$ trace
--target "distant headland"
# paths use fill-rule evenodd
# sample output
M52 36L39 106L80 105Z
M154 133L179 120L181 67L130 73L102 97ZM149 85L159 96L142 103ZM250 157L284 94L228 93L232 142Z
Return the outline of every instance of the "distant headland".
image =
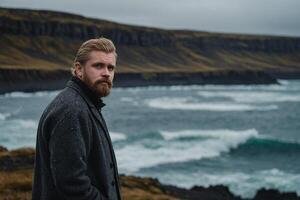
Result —
M147 27L126 25L98 19L88 18L73 14L50 11L0 8L0 93L15 91L31 91L60 89L70 77L69 68L72 64L76 51L82 42L88 39L104 36L113 40L117 47L118 55L116 86L122 87L131 86L166 85L211 84L264 84L277 83L276 78L300 79L300 37L286 37L259 35L247 35L215 33L179 30L169 30Z

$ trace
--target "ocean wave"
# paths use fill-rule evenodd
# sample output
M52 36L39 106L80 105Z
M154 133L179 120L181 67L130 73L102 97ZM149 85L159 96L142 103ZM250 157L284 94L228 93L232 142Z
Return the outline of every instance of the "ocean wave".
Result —
M300 153L300 143L299 143L295 141L287 141L281 140L274 138L268 137L264 137L260 136L260 137L251 138L245 143L239 145L238 148L233 149L230 153L236 155L246 156L246 157L250 155L262 156L269 155L267 156L276 155L286 155L291 156L293 155L298 156Z
M15 119L17 120L14 120L14 122L20 126L22 128L37 129L38 124L37 121L33 120Z
M134 99L131 97L122 97L121 96L120 101L127 102L132 102Z
M172 131L161 131L161 134L165 140L169 140L187 138L193 138L198 137L196 138L210 139L233 140L244 141L252 137L256 137L258 136L258 132L254 129L243 130L237 131L239 130L218 129L220 130L187 130L171 132Z
M296 93L289 94L276 92L256 91L200 91L202 92L198 92L198 95L202 97L214 98L217 97L225 98L229 98L235 101L235 102L250 103L257 103L278 102L300 102L300 95Z
M131 105L138 106L139 104L139 103L135 98L129 97L121 97L120 100L121 102L130 103Z
M34 147L35 143L36 133L38 124L37 121L30 119L11 119L4 121L0 121L1 130L0 141L1 144L9 149L13 149L22 147L26 146L27 147Z
M124 140L128 139L127 138L125 134L117 132L110 132L110 136L113 142Z
M162 176L162 181L169 183L176 183L176 185L182 187L189 188L195 185L199 185L207 187L212 185L216 185L220 184L229 186L229 188L232 192L245 198L253 198L256 193L258 189L264 188L269 189L276 189L287 192L295 191L300 195L300 175L283 171L274 167L269 169L261 170L253 172L248 173L242 172L217 172L213 173L197 172L192 173L197 177L197 179L189 177L186 173L184 176L186 177L176 176L170 176L170 174L165 175L169 177ZM184 181L181 180L184 178Z
M161 109L172 110L194 110L215 111L253 111L251 110L266 111L279 109L277 105L260 105L244 104L228 102L191 102L190 99L186 98L177 98L161 97L163 98L158 98L147 100L145 102L149 107Z
M10 113L0 113L0 120L5 120L13 114Z
M15 92L7 93L3 95L1 95L2 97L7 98L26 98L39 97L52 96L50 97L55 96L61 91L40 91L38 92L30 92L32 93L24 92Z
M130 144L116 151L119 162L120 168L125 171L132 172L137 171L142 168L152 167L157 165L175 162L184 162L192 160L198 160L204 158L210 158L219 156L223 153L229 152L233 148L237 148L240 144L244 143L251 138L258 136L258 132L254 129L244 130L239 131L229 130L193 130L169 132L163 131L159 132L163 137L162 141L153 141L149 140L148 143L156 142L157 146L155 148L142 142L138 141L136 143ZM205 137L205 139L199 140L190 139L189 141L177 140L184 137L192 137Z
M272 91L299 91L300 89L300 81L298 80L279 80L279 83L281 84L272 84L252 85L208 85L202 86L201 90L226 91Z
M5 121L7 122L2 122L4 123L2 129L2 131L8 130L14 132L20 132L21 135L25 130L37 129L38 123L36 120L28 119L12 119L10 120Z
M21 107L20 107L16 109L11 111L12 112L6 112L0 113L0 120L6 120L12 117L13 116L17 115L22 109Z
M247 91L256 90L277 91L290 90L299 90L299 85L297 81L292 82L294 81L279 80L279 84L265 84L259 85L255 84L251 85L223 85L219 84L215 85L213 84L199 85L193 84L195 85L182 85L160 86L133 87L119 88L115 88L114 91L122 91L137 92L146 90L151 91L163 91L167 90L176 91L181 91L186 90L184 91L197 90L223 90L227 91L238 90L243 90ZM290 86L296 86L292 88Z

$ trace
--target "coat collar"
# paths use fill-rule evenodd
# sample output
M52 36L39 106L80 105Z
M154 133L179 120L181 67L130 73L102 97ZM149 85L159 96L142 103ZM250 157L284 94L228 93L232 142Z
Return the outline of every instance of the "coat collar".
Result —
M86 100L89 105L89 106L94 107L98 110L101 110L105 105L102 100L102 99L97 96L91 89L78 78L75 76L73 76L69 82L68 80L67 87L70 87L74 89Z
M92 91L86 86L81 81L80 79L72 77L73 78L69 81L68 81L66 86L75 90L84 100L87 104L89 108L94 116L99 122L101 126L104 131L105 135L110 142L110 140L109 133L105 122L100 111L101 111L101 108L105 105L100 98L100 104L99 102L100 109L96 107L95 102L94 103L91 95L90 97Z

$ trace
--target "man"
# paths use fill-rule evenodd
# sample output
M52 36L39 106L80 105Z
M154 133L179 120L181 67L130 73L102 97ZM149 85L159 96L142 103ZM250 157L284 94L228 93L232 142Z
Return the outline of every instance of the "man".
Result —
M89 40L82 44L76 55L72 69L73 77L67 84L66 88L48 105L41 117L38 128L37 135L36 154L32 200L58 200L62 199L85 200L121 199L118 177L117 165L110 137L104 120L100 111L104 104L100 98L106 96L110 93L112 85L117 56L114 44L110 40L103 38Z

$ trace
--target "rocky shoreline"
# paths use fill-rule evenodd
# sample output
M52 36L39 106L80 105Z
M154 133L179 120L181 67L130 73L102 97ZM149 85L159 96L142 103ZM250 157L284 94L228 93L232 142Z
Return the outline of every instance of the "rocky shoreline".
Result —
M41 10L0 8L0 35L0 42L3 47L0 51L0 94L16 91L31 92L43 90L58 90L63 88L70 75L69 68L72 64L76 51L83 41L101 36L111 39L116 44L118 55L117 74L115 80L115 87L128 87L160 85L225 84L268 84L277 83L277 78L290 79L300 79L300 37L286 37L259 35L247 35L216 33L180 30L168 30L148 27L127 25L99 19L94 19L74 14Z
M211 186L207 187L195 186L190 189L186 189L160 183L157 179L122 175L120 176L121 182L121 187L123 199L142 200L142 199L165 200L173 200L177 199L190 200L247 200L235 195L231 192L227 186L221 185ZM8 199L12 200L17 199L31 199L32 179L31 181L35 151L31 148L25 148L9 151L4 147L0 147L0 199ZM273 189L263 189L258 190L253 200L300 200L300 197L294 192L283 192Z
M235 84L275 84L279 82L274 77L262 71L256 71L248 70L238 71L229 70L225 71L197 72L180 72L158 73L117 73L115 76L114 87L127 87L150 86L159 86L182 85L191 85L195 84L199 85L210 84L222 84L226 85ZM17 91L28 92L32 92L44 90L58 90L63 88L71 76L70 71L66 70L35 70L13 69L0 69L0 94Z

